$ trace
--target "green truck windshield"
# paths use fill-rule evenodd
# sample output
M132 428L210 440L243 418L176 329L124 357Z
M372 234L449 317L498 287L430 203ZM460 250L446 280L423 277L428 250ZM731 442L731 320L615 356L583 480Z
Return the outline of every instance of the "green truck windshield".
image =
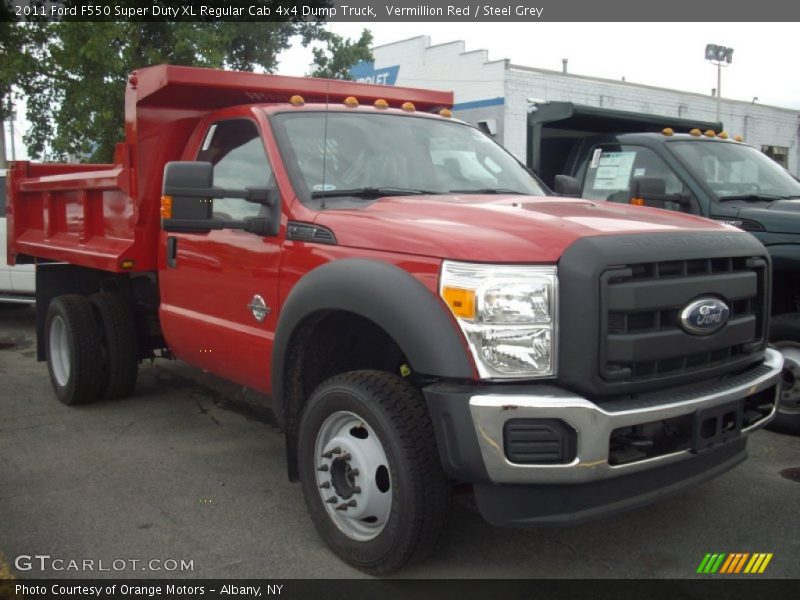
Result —
M272 122L281 151L298 197L307 204L319 205L319 199L324 196L328 206L335 205L337 198L359 198L373 199L382 195L468 193L514 193L545 196L544 188L505 150L477 129L452 121L391 114L340 113L298 112L276 114Z
M695 175L721 200L731 197L759 196L781 198L800 198L800 184L775 162L754 148L743 144L697 141L675 141L668 144L669 149L674 152Z

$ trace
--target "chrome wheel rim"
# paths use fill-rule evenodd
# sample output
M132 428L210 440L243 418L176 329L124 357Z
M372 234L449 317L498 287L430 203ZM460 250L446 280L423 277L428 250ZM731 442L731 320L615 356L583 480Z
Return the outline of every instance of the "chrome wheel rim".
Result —
M785 341L787 342L777 342L773 345L783 354L784 360L784 365L782 373L782 385L779 408L780 412L788 414L800 414L800 344L793 342Z
M381 441L370 426L356 414L348 411L338 411L326 418L317 434L314 453L317 485L323 505L328 515L337 528L350 538L359 541L368 541L377 537L385 527L391 511L393 490L387 456Z
M63 320L60 316L55 316L51 322L49 337L49 341L50 361L53 374L59 386L64 387L67 385L69 379L70 365L70 358L68 346L66 326Z

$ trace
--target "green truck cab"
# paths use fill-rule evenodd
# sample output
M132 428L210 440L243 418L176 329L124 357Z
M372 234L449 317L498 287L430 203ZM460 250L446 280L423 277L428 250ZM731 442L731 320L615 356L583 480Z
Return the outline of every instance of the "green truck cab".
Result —
M565 102L551 102L534 106L529 115L527 163L557 194L645 206L694 214L720 221L751 233L768 248L773 262L770 342L784 353L785 361L780 409L772 427L791 433L800 433L800 180L757 149L723 132L721 123L700 121L577 105Z

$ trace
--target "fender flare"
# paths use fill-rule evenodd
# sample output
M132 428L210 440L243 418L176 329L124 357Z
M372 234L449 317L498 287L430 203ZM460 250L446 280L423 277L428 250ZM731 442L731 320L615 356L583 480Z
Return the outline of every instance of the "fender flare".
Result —
M316 313L339 310L353 313L368 319L385 330L404 352L414 370L425 374L457 379L473 379L474 368L465 343L457 326L439 298L408 272L390 263L371 259L350 258L332 261L317 267L300 279L290 292L281 310L273 348L271 375L274 407L279 425L284 428L286 358L293 335L303 320Z

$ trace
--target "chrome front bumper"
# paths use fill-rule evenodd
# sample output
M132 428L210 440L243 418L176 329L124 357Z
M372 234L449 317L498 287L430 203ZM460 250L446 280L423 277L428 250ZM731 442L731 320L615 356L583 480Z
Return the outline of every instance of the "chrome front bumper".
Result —
M779 352L767 348L764 362L757 367L713 385L696 387L673 392L667 397L663 394L655 397L609 402L602 405L553 386L536 386L536 394L480 394L469 397L469 409L484 467L489 480L496 484L584 483L638 472L681 461L696 456L689 450L682 450L621 465L611 465L608 459L611 432L619 428L678 417L754 395L774 387L777 402L783 358ZM504 451L504 426L507 420L524 418L545 419L559 419L570 425L577 433L577 456L570 464L520 464L509 462ZM742 434L746 434L767 424L775 415L774 404L772 411L762 419L742 429Z

